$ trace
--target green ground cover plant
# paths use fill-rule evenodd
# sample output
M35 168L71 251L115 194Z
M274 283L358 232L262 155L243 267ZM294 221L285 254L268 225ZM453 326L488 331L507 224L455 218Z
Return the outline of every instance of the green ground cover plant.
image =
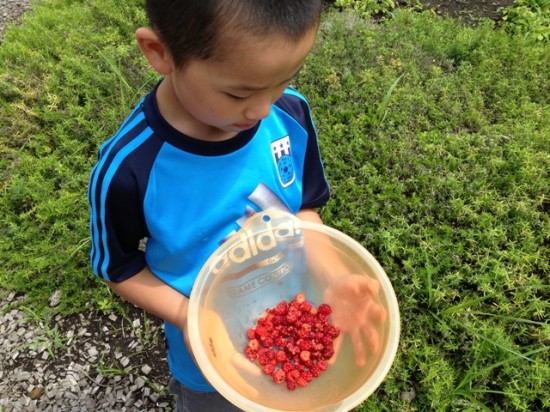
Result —
M394 10L391 18L374 23L352 12L331 10L325 13L317 46L295 83L309 99L316 119L326 170L334 195L322 212L325 222L357 239L379 260L394 284L402 315L402 335L397 357L386 381L357 411L436 410L541 410L550 408L547 384L550 378L550 329L548 321L550 302L550 51L547 43L526 36L514 35L488 21L472 27L425 12ZM25 294L24 304L36 316L77 313L93 308L106 312L121 309L102 282L94 279L88 264L89 233L86 192L88 176L100 143L113 133L138 98L158 79L149 72L132 39L134 28L145 21L137 0L43 0L18 28L10 28L0 49L0 253L3 262L0 289ZM62 290L61 304L50 309L48 299L55 290Z

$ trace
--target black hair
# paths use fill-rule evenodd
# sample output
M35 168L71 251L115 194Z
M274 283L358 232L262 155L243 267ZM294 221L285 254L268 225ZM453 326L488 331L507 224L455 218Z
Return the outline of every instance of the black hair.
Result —
M220 60L224 57L221 36L239 32L259 36L275 33L281 34L292 41L297 41L313 27L318 24L323 6L322 0L146 0L145 6L150 26L156 31L168 48L176 65L181 67L192 58L207 60Z

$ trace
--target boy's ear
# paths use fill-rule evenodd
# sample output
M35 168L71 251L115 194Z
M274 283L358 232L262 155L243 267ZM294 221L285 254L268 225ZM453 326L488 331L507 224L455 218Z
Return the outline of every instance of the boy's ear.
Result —
M171 54L165 44L153 30L146 28L140 28L136 30L135 37L139 47L151 66L160 74L167 75L171 73L173 69Z

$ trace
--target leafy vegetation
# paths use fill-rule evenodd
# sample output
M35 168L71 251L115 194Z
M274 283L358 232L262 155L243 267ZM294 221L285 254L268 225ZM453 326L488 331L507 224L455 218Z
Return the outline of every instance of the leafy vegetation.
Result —
M396 360L384 384L357 410L372 411L417 410L542 410L550 407L546 386L550 376L550 329L547 318L550 307L550 85L548 44L529 36L513 35L488 21L472 27L428 13L394 10L393 17L375 24L353 12L330 11L324 16L318 43L295 85L309 98L316 120L333 197L321 213L326 223L356 238L377 257L394 284L403 317L401 343ZM133 105L156 80L133 44L133 30L145 20L138 0L44 0L19 28L10 28L0 49L0 226L0 251L4 264L0 279L0 289L22 292L34 316L52 316L47 312L74 313L93 307L107 312L117 308L105 286L92 277L88 261L89 234L86 192L88 176L100 143L113 133ZM54 309L47 307L50 294L61 288L62 302Z
M550 41L550 0L516 0L513 6L507 9L503 18L506 29L512 33L522 35L533 38L539 41Z

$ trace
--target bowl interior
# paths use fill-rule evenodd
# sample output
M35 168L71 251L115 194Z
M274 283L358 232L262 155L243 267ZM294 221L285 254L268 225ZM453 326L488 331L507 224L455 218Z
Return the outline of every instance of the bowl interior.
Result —
M396 353L399 336L399 314L397 302L391 283L380 265L363 247L345 234L325 226L301 221L289 214L270 211L254 215L239 232L222 245L205 264L194 286L189 307L189 335L196 360L207 379L220 393L240 408L250 411L322 411L349 410L363 401L379 386L389 370ZM254 364L244 357L244 349L248 341L246 332L266 310L283 300L291 301L298 292L305 293L309 301L315 305L325 302L325 292L329 283L342 281L349 273L374 279L381 285L376 300L388 313L385 321L375 326L382 343L378 353L371 353L365 338L363 343L367 353L365 365L358 366L350 337L345 335L341 349L327 370L304 388L289 391L284 384L277 385L266 375L256 376L248 371ZM334 256L340 263L339 273L331 272Z

